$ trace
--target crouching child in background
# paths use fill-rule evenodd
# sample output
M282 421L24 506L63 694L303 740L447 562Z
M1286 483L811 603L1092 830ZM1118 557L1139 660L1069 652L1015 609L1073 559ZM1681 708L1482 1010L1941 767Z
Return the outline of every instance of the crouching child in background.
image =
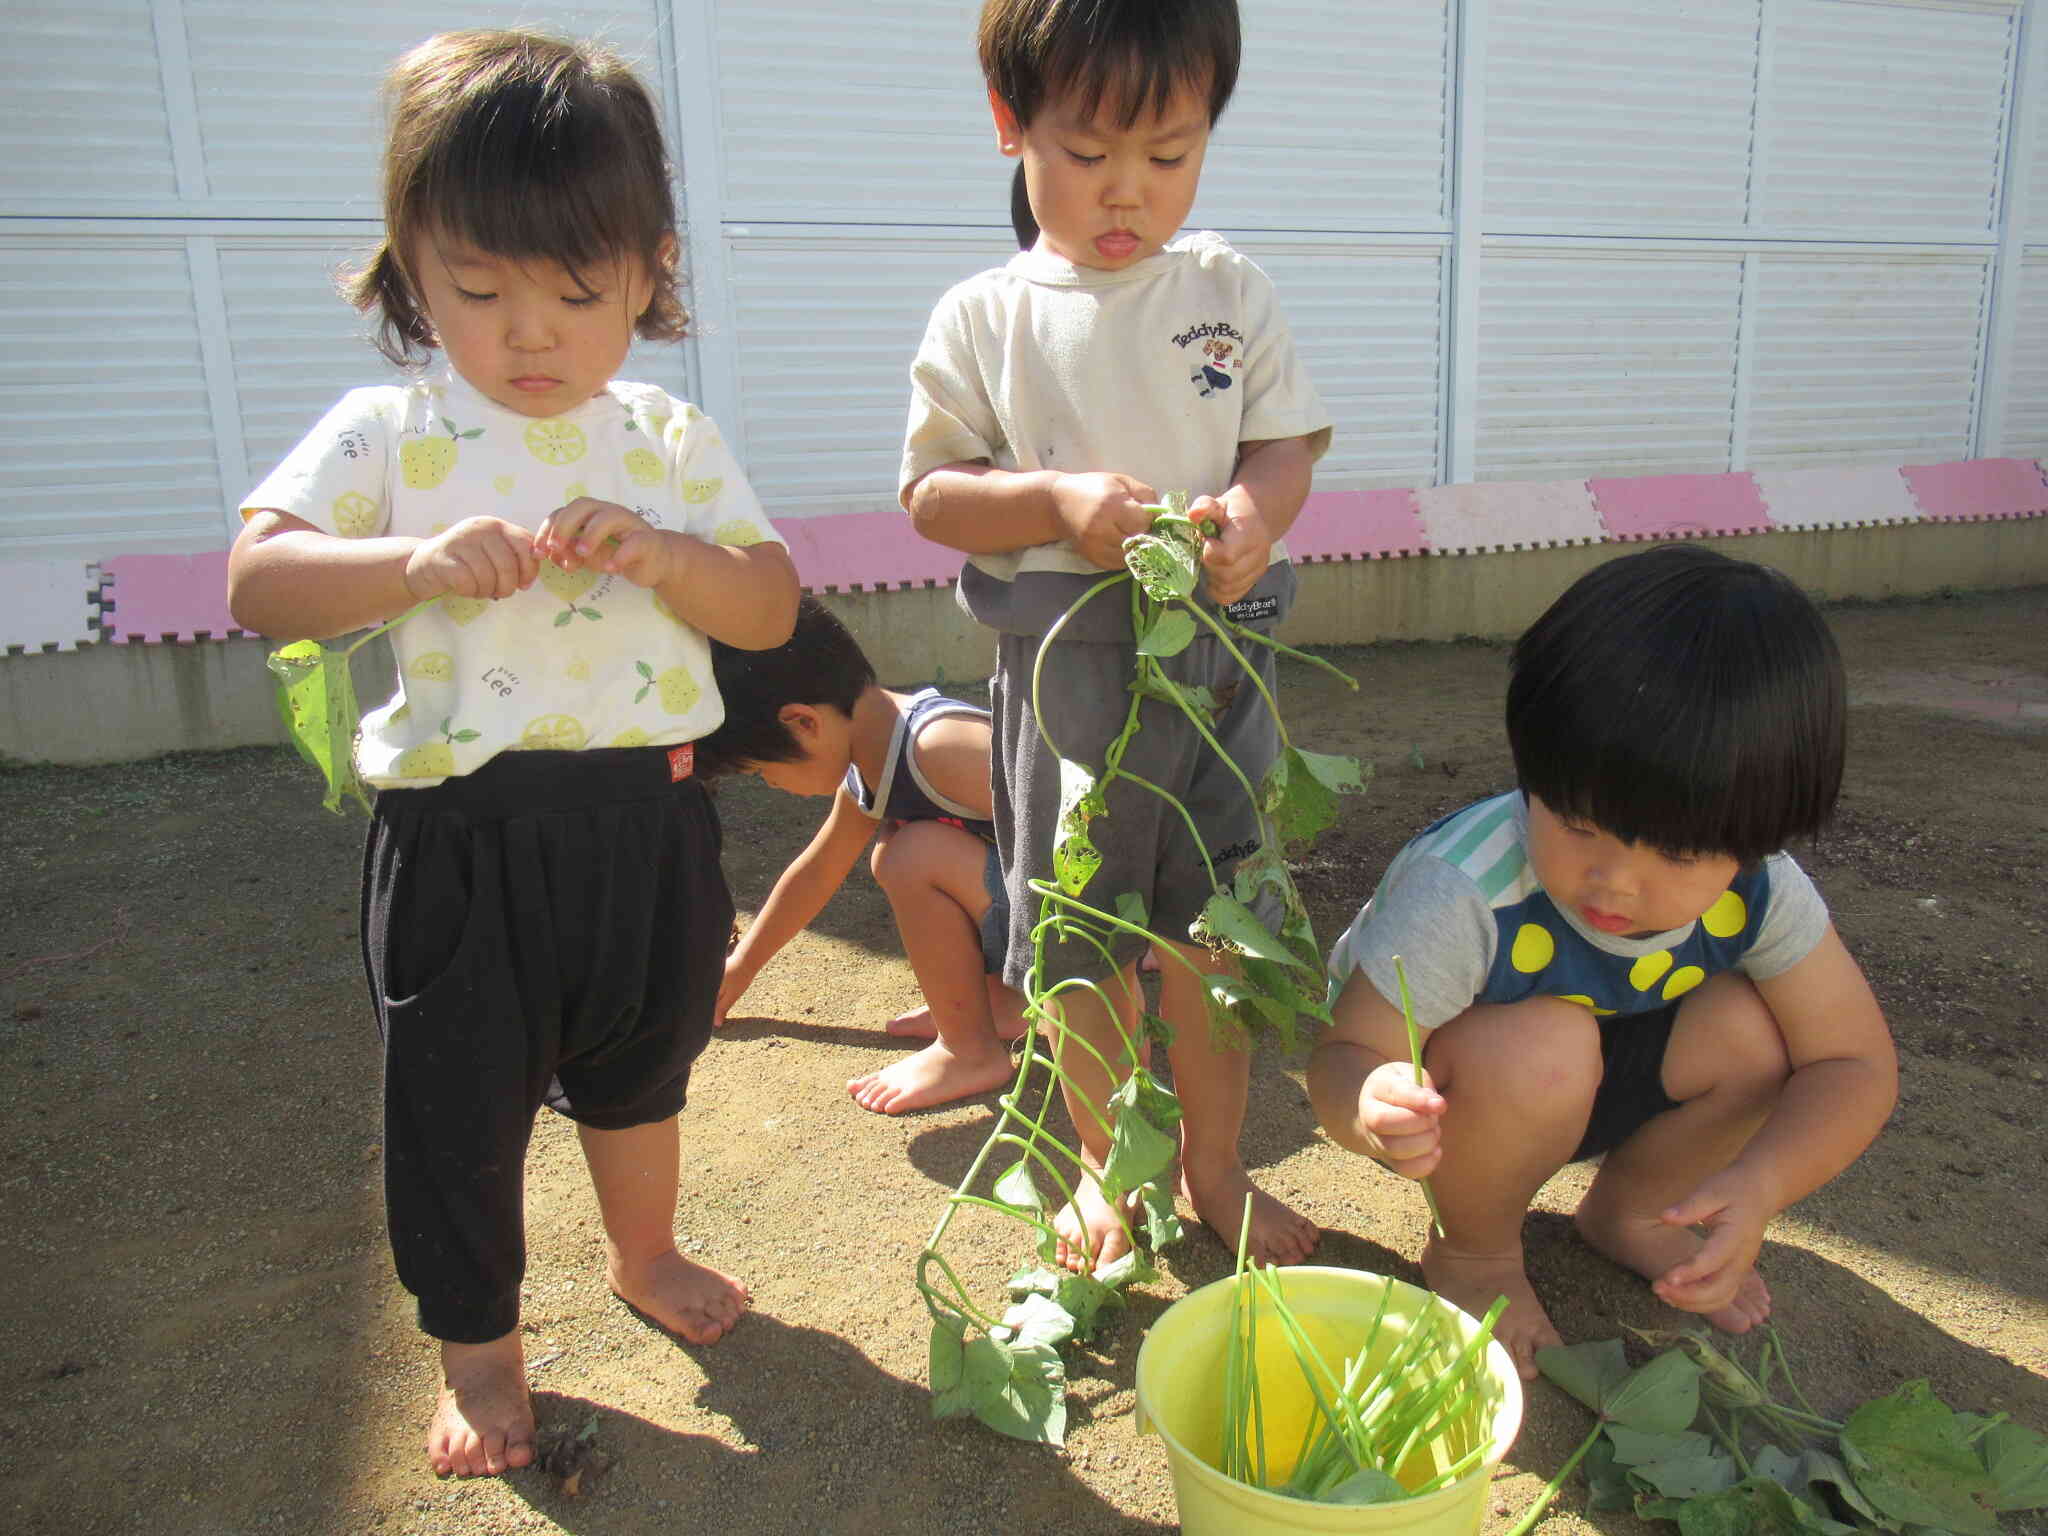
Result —
M1816 608L1782 574L1690 545L1665 545L1608 562L1581 578L1514 645L1506 722L1520 788L1447 816L1405 846L1331 955L1335 1025L1314 1050L1308 1084L1319 1119L1335 1139L1410 1178L1429 1178L1442 1221L1421 1258L1430 1287L1474 1315L1507 1296L1498 1334L1528 1378L1537 1349L1562 1342L1525 1273L1521 1222L1537 1190L1567 1162L1605 1155L1574 1220L1594 1248L1647 1278L1662 1300L1739 1334L1768 1316L1772 1300L1755 1264L1769 1219L1844 1170L1874 1139L1896 1100L1895 1052L1877 1003L1810 881L1782 847L1821 828L1839 793L1845 741L1845 680L1835 643ZM1401 956L1425 1043L1420 1080L1409 1062L1394 959Z
M991 821L989 712L929 689L910 695L883 689L853 635L816 598L806 595L791 640L776 649L750 652L713 643L713 671L727 705L724 724L698 745L699 775L747 772L790 794L832 797L823 827L783 874L727 961L715 1020L720 1024L773 956L817 917L873 840L871 870L888 898L927 1005L889 1022L890 1034L933 1038L922 1050L846 1084L856 1103L890 1115L938 1105L996 1088L1012 1075L1007 1041L1023 1033L1021 999L1000 978L1009 919Z

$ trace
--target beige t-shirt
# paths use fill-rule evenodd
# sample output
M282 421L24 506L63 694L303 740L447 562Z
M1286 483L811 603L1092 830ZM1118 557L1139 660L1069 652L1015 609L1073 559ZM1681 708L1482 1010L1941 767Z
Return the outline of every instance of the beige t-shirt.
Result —
M1004 470L1126 473L1164 492L1218 495L1230 486L1241 442L1308 436L1318 457L1329 445L1331 422L1296 351L1269 278L1215 233L1185 234L1145 261L1115 272L1083 268L1035 249L953 287L937 305L912 368L912 394L898 492L942 464L982 460ZM1066 543L969 558L998 581L1041 570L1100 574Z
M244 501L242 511L282 510L338 537L430 536L467 517L490 514L535 531L550 512L583 495L628 506L654 526L728 545L781 541L709 417L657 387L617 381L573 411L551 418L524 417L491 401L449 371L429 381L351 390ZM503 750L667 745L695 740L724 719L703 633L670 613L652 590L586 568L571 573L549 563L528 590L497 601L448 597L389 631L399 670L390 701L364 715L356 749L357 771L377 787L423 787L474 769Z

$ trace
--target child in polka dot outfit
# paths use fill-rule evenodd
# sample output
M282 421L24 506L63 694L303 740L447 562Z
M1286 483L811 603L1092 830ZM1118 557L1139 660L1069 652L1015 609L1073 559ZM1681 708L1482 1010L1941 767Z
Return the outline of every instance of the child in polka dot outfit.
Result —
M633 341L682 335L670 177L653 102L620 60L600 50L515 31L433 37L397 63L385 171L386 237L350 295L381 320L381 349L402 364L445 351L449 367L412 383L351 391L246 500L228 582L237 622L272 638L331 637L432 603L391 632L399 673L393 697L363 720L355 763L378 793L366 852L362 906L366 968L385 1048L384 1180L393 1257L441 1354L443 1385L426 1440L437 1473L495 1474L533 1461L535 1429L518 1334L526 1142L543 1102L576 1121L606 1231L608 1280L619 1298L654 1323L701 1344L721 1337L749 1301L746 1286L677 1252L678 1123L692 1062L708 1040L733 915L712 803L692 771L693 743L723 719L706 636L746 649L776 646L790 634L798 592L791 562L710 420L661 389L614 379Z
M1520 1229L1533 1195L1567 1161L1605 1155L1574 1219L1589 1244L1648 1279L1662 1300L1736 1333L1768 1316L1771 1296L1754 1266L1769 1219L1846 1168L1876 1136L1897 1097L1895 1052L1877 1004L1808 878L1782 847L1821 828L1838 796L1845 735L1845 682L1835 643L1814 606L1781 574L1692 545L1662 545L1605 563L1575 583L1514 646L1506 720L1520 788L1447 816L1404 847L1330 957L1335 1023L1313 1053L1308 1084L1320 1121L1335 1139L1410 1178L1429 1178L1443 1223L1421 1258L1431 1288L1475 1315L1506 1295L1499 1335L1527 1377L1538 1349L1561 1342L1525 1272ZM1394 958L1401 957L1426 1045L1420 1082L1409 1061Z

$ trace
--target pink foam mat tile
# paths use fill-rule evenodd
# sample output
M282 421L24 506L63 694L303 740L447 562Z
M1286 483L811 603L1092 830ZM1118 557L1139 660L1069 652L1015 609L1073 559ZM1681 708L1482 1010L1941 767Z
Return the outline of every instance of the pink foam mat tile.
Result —
M1933 521L1972 521L2040 516L2048 513L2048 483L2041 463L2030 459L1994 458L1925 465L1908 465L1900 471L1925 517Z
M869 589L876 590L951 582L957 578L963 556L918 536L905 512L887 510L806 518L781 518L775 526L787 543L802 585L812 591Z
M103 576L98 566L82 559L46 561L11 561L0 567L0 654L60 652L91 644L99 638L93 627Z
M1431 546L1417 509L1417 493L1407 488L1318 492L1310 493L1285 540L1290 557L1298 561L1317 561L1390 558L1428 553Z
M1605 533L1584 481L1517 482L1501 481L1460 483L1423 489L1416 493L1420 521L1433 549L1448 553L1476 553L1600 542Z
M154 643L187 642L203 638L222 639L245 633L229 614L226 597L226 550L190 555L127 555L115 557L104 563L109 578L104 599L103 629L117 641Z
M1769 471L1756 471L1753 477L1769 519L1774 527L1792 530L1818 530L1889 525L1921 521L1922 513L1898 467L1875 466Z
M1632 540L1742 534L1767 531L1774 526L1753 476L1740 472L1721 474L1672 475L1589 480L1588 485L1608 535L1621 540Z

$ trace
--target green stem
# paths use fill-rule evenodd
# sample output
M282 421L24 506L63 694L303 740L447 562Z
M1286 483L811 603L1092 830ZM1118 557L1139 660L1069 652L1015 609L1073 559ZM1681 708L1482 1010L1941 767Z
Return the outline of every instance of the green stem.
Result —
M1274 696L1258 669L1254 668L1232 640L1222 623L1196 603L1189 601L1186 605L1200 621L1208 625L1220 642L1255 686L1265 701L1272 716L1283 751L1291 749L1291 743ZM1232 628L1236 628L1247 635L1255 633L1232 624ZM1226 755L1224 761L1231 761Z
M1504 1536L1525 1536L1553 1501L1571 1473L1590 1450L1602 1431L1604 1425L1597 1421L1590 1432L1541 1492L1523 1516L1506 1532Z
M1419 1031L1414 1018L1412 1003L1401 956L1395 954L1392 958L1395 969L1415 1080L1419 1087L1423 1076L1422 1052ZM1432 1228L1439 1241L1445 1241L1445 1234L1436 1200L1427 1177L1419 1180L1430 1215Z
M1239 624L1222 615L1219 621L1242 639L1258 643L1274 651L1313 666L1329 674L1355 692L1360 687L1357 679L1344 672L1326 659L1290 646L1274 638Z
M442 601L443 594L422 601L375 628L370 630L348 645L343 652L344 656L351 655L362 646L378 636L416 616L427 608Z

